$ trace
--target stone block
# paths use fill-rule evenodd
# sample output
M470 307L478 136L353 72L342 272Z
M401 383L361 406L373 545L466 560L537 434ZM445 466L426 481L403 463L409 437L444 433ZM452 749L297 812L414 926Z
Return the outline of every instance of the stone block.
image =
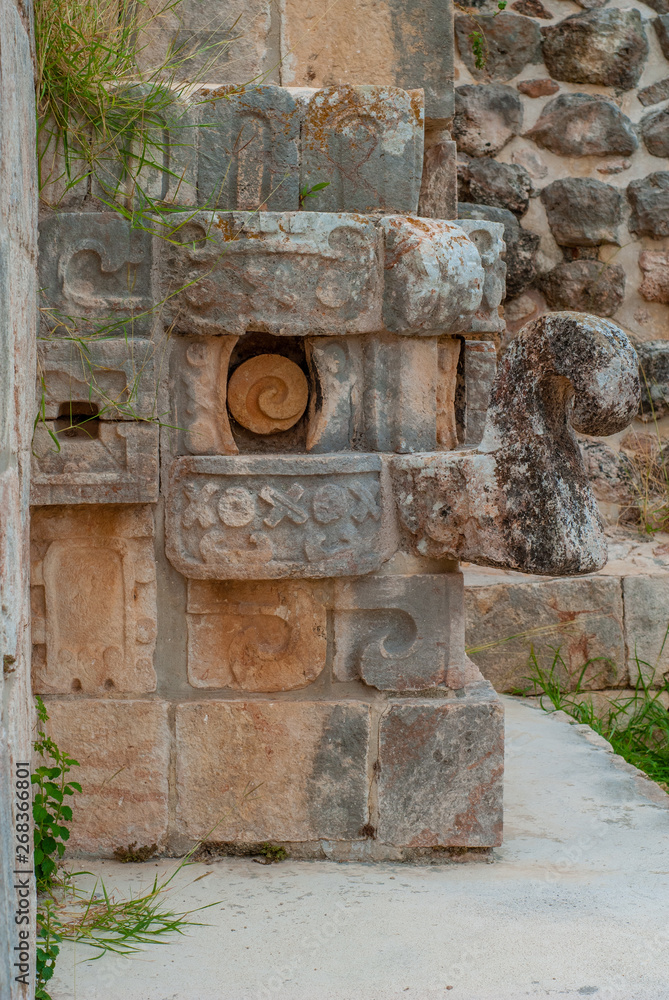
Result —
M669 99L669 76L638 91L637 98L643 106L648 106L660 103Z
M475 78L507 81L518 75L527 64L541 63L541 34L539 26L527 16L497 11L493 14L476 13L475 17L465 13L457 13L454 24L459 53L468 70ZM477 30L484 34L486 45L486 59L484 67L477 67L470 35Z
M646 684L659 688L665 684L669 675L669 639L667 635L669 627L669 574L653 576L628 576L623 579L623 593L625 609L625 637L628 653L628 666L630 682L634 687L640 675Z
M72 336L73 332L104 331L105 336L124 336L146 332L150 320L146 314L153 304L151 294L151 239L148 233L139 229L131 229L130 224L117 213L70 212L50 216L41 223L39 241L39 284L41 291L42 322L49 329L63 336Z
M521 134L523 119L522 102L514 88L495 83L483 85L464 85L455 90L455 116L453 122L453 138L457 141L458 150L472 156L494 156L516 135Z
M186 333L243 335L247 330L296 335L364 333L380 329L382 289L381 237L372 220L353 215L301 213L281 214L259 213L200 214L174 217L174 224L181 227L183 244L166 249L160 272L161 298L181 288L165 306L177 331Z
M541 200L546 210L549 225L557 243L562 246L597 246L603 243L619 243L618 229L622 221L623 198L621 192L612 186L590 178L565 178L554 181L541 191Z
M560 155L569 157L617 155L628 156L635 152L638 147L638 140L632 123L616 104L602 95L577 93L560 95L545 105L537 123L525 134L540 146Z
M640 127L641 136L648 152L654 156L664 158L669 157L669 111L667 107L646 116L641 120Z
M391 86L409 90L424 88L426 117L431 120L449 120L453 111L453 56L452 7L449 0L390 0L381 8L372 0L344 0L334 5L321 0L314 5L310 0L286 0L282 19L282 51L286 52L281 69L283 82L291 86L325 87L333 84Z
M462 423L462 444L469 446L477 446L482 441L491 393L497 369L497 355L494 343L480 340L466 340L463 346L464 392L464 411Z
M522 578L498 582L479 571L465 572L466 645L470 656L497 691L511 692L528 688L532 671L530 656L533 649L542 668L548 671L558 648L565 667L558 663L556 676L568 689L573 690L587 661L592 660L581 680L581 686L591 690L626 685L628 680L623 629L623 603L619 579L603 577L577 579L533 581Z
M488 157L470 158L461 153L461 160L458 166L458 199L462 202L473 202L510 210L518 216L522 216L527 210L533 188L529 173L522 165L504 163Z
M361 679L367 684L387 691L414 691L440 686L462 689L464 682L464 620L462 575L457 573L431 575L367 577L355 580L335 582L335 646L334 673L339 681Z
M411 700L390 704L380 721L378 790L379 812L378 838L383 843L421 847L453 846L488 847L499 845L502 840L502 788L504 745L503 708L489 685L481 684L465 689L465 697L454 699Z
M653 19L652 23L661 48L665 58L669 59L669 10L660 13L659 17Z
M631 182L627 189L627 197L632 210L628 228L638 236L649 236L653 238L659 238L669 235L669 171L658 171Z
M552 77L563 81L613 87L623 90L633 89L638 84L649 50L641 12L637 8L621 9L607 7L569 16L557 24L542 28L544 61Z
M648 301L658 302L669 305L669 251L647 251L642 252L639 257L639 266L643 275L643 279L639 289L640 294Z
M559 89L559 84L547 77L519 81L516 85L519 92L533 99L548 96L558 93Z
M305 339L306 353L314 384L318 386L318 391L311 391L309 406L309 419L306 446L308 451L315 454L346 450L363 437L363 415L362 408L364 387L366 382L363 355L363 344L360 337L315 337Z
M368 749L370 730L370 707L356 702L274 702L260 699L246 702L214 700L182 704L177 707L177 825L187 837L231 841L311 841L323 838L338 840L360 839L368 818Z
M381 490L381 459L374 455L335 455L329 456L266 456L178 458L172 466L167 500L166 552L174 567L190 579L270 579L292 577L315 578L373 572L394 550L395 539L388 519L393 515Z
M445 137L428 145L429 132L426 137L418 212L419 216L426 218L455 219L457 215L457 185L456 170L457 146L450 138L450 133L444 133Z
M385 235L385 292L383 306L384 325L390 332L432 335L460 332L467 329L474 314L481 304L485 275L477 248L458 225L440 220L408 219L399 217L383 217L380 222Z
M405 338L378 335L364 339L364 388L361 400L364 424L364 447L370 451L403 453L435 450L436 444L436 421L435 417L438 374L438 342L436 337Z
M625 271L619 264L609 264L596 260L579 259L560 264L550 271L541 275L537 283L544 295L549 306L557 310L572 309L581 312L594 314L607 317L612 316L623 305L625 290Z
M303 210L317 212L352 212L417 213L423 161L423 96L421 91L410 93L395 87L339 85L315 91L306 106L301 138L300 190L310 191L315 185L323 183L329 185L304 201Z
M59 417L70 418L71 424L77 415L77 409L86 408L101 420L131 420L137 418L156 418L156 344L147 340L110 339L86 342L83 347L79 342L58 340L38 340L38 368L37 407L45 420L54 420Z
M230 357L238 339L232 336L180 338L172 342L170 360L171 401L174 409L173 423L179 440L178 451L193 454L237 454L238 448L231 429L227 406L227 389Z
M646 416L646 420L651 415L662 418L669 410L669 344L665 339L638 343L636 347L640 372L640 379L642 387L641 404L642 413Z
M197 192L198 204L210 210L287 211L300 209L299 146L301 123L301 107L288 89L270 85L240 87L203 87L194 96L199 110Z
M536 278L536 256L540 242L540 236L524 229L520 226L516 217L509 210L475 204L458 203L458 226L465 219L485 220L502 223L504 227L505 260L506 268L506 293L508 298L520 295Z
M107 422L95 418L85 418L85 423L73 424L68 411L66 416L53 421L39 421L33 441L31 488L32 505L91 503L150 503L158 500L158 425L149 423Z
M437 447L441 450L450 450L458 446L458 430L456 418L456 400L458 396L459 383L458 376L460 359L463 342L461 338L443 337L438 340L438 374L436 394L436 425Z
M73 799L73 819L67 852L111 855L114 848L134 843L138 845L164 844L168 820L168 783L170 744L166 703L150 700L101 700L87 699L68 701L47 699L47 709L50 717L46 730L57 745L81 764L70 776L82 785L82 792Z
M483 293L480 305L466 327L462 327L463 332L479 333L500 332L504 329L504 321L499 309L506 295L506 264L503 258L506 250L503 238L505 230L500 223L477 219L464 219L458 219L458 225L472 242L478 251L484 271Z
M121 508L95 504L77 507L49 507L33 511L31 543L32 578L31 585L33 661L33 690L45 694L102 694L112 692L140 694L156 690L156 676L153 664L157 626L156 591L152 512L147 508Z
M326 611L323 594L315 587L303 583L245 582L189 580L188 585L188 675L191 685L200 688L231 688L245 691L274 692L304 687L316 679L325 666L327 646Z

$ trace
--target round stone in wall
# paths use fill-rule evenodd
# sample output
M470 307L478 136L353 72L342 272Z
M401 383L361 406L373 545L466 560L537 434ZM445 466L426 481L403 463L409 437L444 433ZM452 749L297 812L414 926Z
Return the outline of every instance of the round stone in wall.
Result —
M299 421L306 409L309 393L307 380L301 368L295 363L282 355L262 354L245 361L233 373L228 384L228 406L232 415L239 424L256 434L272 434L287 430Z

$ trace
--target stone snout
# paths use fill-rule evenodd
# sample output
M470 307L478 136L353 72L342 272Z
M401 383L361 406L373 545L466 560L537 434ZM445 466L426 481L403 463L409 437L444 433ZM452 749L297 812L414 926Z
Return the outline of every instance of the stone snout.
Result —
M625 333L611 322L576 312L549 313L524 328L502 357L492 391L483 439L476 450L393 457L391 461L395 503L408 546L418 555L440 558L448 557L531 573L569 576L597 571L606 563L606 544L595 498L591 492L574 431L600 436L622 431L637 411L640 395L637 357Z

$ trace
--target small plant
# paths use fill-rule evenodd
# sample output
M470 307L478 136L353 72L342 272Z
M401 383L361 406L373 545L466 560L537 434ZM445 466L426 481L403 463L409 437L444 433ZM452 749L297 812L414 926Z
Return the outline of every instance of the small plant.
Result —
M276 863L283 861L288 857L286 850L281 846L272 844L268 842L264 842L260 847L259 852L266 859L265 864Z
M304 210L304 203L307 198L317 197L318 193L330 185L330 182L320 182L310 187L306 185L300 189L299 196L299 207L300 211Z
M475 30L470 33L468 37L474 57L475 67L478 69L484 69L487 63L489 52L489 48L485 34L484 28L475 16L471 8L469 8L456 2L454 5L457 9L468 15L471 19L475 26ZM497 9L492 16L495 17L505 10L507 4L507 0L498 0Z
M158 850L158 845L154 843L151 845L147 845L137 848L137 843L133 842L126 847L118 847L113 850L114 859L122 863L131 863L144 862L150 859Z

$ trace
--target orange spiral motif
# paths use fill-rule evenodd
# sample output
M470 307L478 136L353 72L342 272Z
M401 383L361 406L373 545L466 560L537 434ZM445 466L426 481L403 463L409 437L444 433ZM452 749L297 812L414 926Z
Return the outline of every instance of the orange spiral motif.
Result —
M232 375L228 384L228 406L232 415L239 424L257 434L273 434L289 429L302 417L307 405L309 392L307 380L301 368L286 357L274 354L263 354L250 359L239 366Z

